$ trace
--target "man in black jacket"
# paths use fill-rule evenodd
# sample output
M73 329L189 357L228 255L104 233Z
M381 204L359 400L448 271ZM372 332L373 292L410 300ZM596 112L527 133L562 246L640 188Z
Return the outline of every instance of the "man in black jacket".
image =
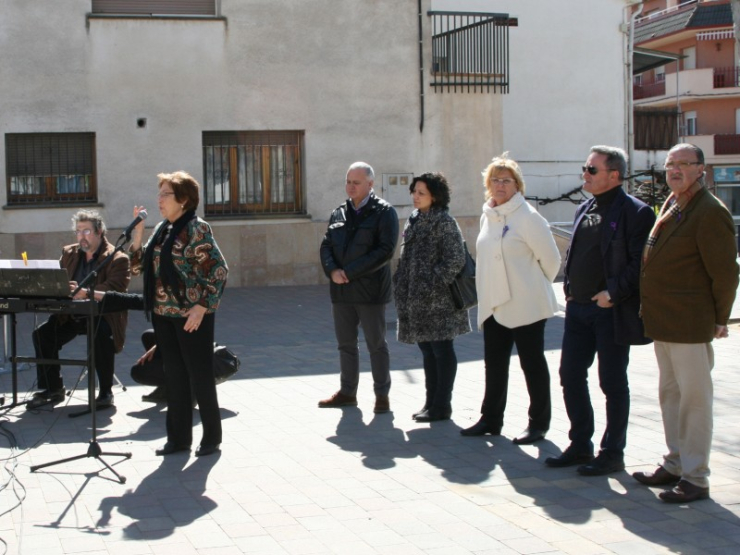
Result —
M356 162L350 166L346 176L346 192L349 198L332 213L320 250L321 263L325 273L330 279L330 290L335 330L340 356L340 390L327 399L318 402L319 407L328 408L357 405L356 393L359 381L359 326L362 326L370 358L376 398L374 413L382 413L390 411L388 395L391 383L389 367L389 351L385 337L386 333L385 308L391 297L391 276L390 261L397 245L399 226L396 211L389 203L375 196L373 189L374 173L372 167L363 162Z

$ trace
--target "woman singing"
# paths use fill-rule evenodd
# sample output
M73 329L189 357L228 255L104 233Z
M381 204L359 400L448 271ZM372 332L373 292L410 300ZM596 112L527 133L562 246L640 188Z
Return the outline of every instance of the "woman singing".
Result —
M143 273L144 282L144 304L147 314L151 314L157 344L163 359L167 392L167 443L155 453L160 456L190 449L192 442L192 398L197 399L203 428L202 440L195 454L199 457L219 452L222 439L221 421L213 367L213 351L215 315L227 279L228 267L216 243L208 223L196 216L200 185L187 173L179 171L171 174L159 174L158 206L164 220L156 226L147 244L142 249L143 221L135 228L131 245L133 274ZM134 207L135 218L144 207Z

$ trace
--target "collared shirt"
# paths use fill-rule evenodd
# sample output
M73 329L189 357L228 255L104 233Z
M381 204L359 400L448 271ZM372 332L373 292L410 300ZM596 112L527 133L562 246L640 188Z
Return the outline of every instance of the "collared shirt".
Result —
M363 199L357 207L356 208L350 198L350 204L354 210L356 214L359 214L364 207L369 201L373 190L371 189L369 194Z

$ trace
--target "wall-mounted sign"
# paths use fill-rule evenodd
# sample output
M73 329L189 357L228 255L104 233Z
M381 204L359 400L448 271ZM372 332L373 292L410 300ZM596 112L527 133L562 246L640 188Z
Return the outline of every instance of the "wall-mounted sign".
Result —
M723 166L719 167L715 166L713 169L714 181L716 184L723 183L740 183L740 166Z

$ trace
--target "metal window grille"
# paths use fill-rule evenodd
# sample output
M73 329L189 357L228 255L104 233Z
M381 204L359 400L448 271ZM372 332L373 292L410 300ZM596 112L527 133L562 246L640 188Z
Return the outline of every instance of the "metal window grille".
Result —
M93 202L97 200L95 148L95 133L36 133L20 134L12 133L5 136L6 150L6 174L8 205L16 205L55 202Z
M92 14L126 15L189 15L216 16L215 0L92 0Z
M303 131L274 131L268 132L244 131L240 132L203 132L205 214L211 216L250 215L293 215L304 214L301 164Z
M509 27L518 25L517 20L505 14L493 13L453 12L432 11L428 12L432 19L432 44L431 85L436 92L484 92L509 93Z

